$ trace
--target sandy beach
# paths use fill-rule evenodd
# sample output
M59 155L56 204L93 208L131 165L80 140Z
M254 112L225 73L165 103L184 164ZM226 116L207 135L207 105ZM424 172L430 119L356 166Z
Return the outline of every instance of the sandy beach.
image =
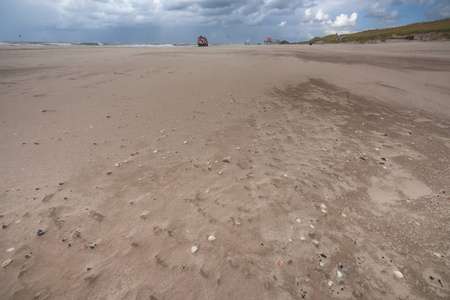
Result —
M450 42L414 42L366 45L312 45L174 47L0 46L0 264L0 299L398 299L449 299L450 293Z

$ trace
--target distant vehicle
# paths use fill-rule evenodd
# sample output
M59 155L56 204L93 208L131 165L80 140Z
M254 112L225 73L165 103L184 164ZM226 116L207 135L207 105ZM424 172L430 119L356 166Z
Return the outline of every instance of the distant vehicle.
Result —
M199 47L206 46L206 47L208 46L208 42L206 37L201 36L199 37L198 38L198 45Z
M285 40L284 40L279 43L281 44L289 44L289 42Z

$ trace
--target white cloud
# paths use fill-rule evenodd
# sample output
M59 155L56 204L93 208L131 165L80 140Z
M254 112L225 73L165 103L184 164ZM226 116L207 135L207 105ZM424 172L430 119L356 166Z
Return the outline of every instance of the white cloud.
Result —
M314 18L315 20L322 21L328 21L330 19L329 15L324 13L322 9L320 9L316 14Z
M354 12L349 16L345 14L341 14L338 16L336 18L333 24L331 25L334 27L342 27L355 26L358 14L355 12Z
M311 14L311 9L309 8L305 10L304 15L304 19L308 20L311 19L312 13Z
M337 34L339 35L344 34L348 34L352 33L351 31L347 30L340 30L328 29L324 32L326 32L326 35Z
M284 27L285 26L287 22L285 21L283 21L279 24L277 25L280 27Z

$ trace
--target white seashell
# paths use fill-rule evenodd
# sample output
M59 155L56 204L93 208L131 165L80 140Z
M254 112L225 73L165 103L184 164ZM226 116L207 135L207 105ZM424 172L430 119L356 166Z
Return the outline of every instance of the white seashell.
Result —
M186 141L185 139L184 144L187 144L187 140Z
M310 226L313 230L315 228L314 225L310 225Z
M196 246L192 246L191 249L191 253L193 253L193 254L197 252L198 251L198 247Z
M236 150L240 150L242 148L238 147L237 146Z
M301 223L301 219L300 218L296 218L296 222L299 223Z
M322 209L326 209L327 208L325 204L321 204L320 206Z
M12 261L12 260L9 259L7 260L2 263L2 267L4 268L13 262Z
M116 163L115 166L118 167L121 165L118 163Z
M302 236L300 239L300 240L305 241L306 239L306 237Z
M343 217L347 217L348 216L344 213L341 213L342 218Z
M11 252L15 250L15 248L11 248L7 249L7 252Z
M324 263L323 262L319 262L319 264L322 268L324 265Z
M333 281L329 280L328 282L328 286L331 287L333 285Z
M339 271L337 271L337 274L338 278L342 278L343 274Z
M223 172L221 171L220 170L219 175L222 175Z
M319 241L315 239L313 239L312 242L313 243L316 245L319 245Z
M399 271L395 271L393 272L394 276L396 276L398 278L403 279L404 278L403 274Z
M292 239L287 240L291 243L292 241Z
M442 255L436 252L432 253L434 254L434 256L441 258L442 256Z
M289 176L286 174L282 175L287 178Z
M322 213L327 214L328 212L326 210L322 209L322 211L321 209Z
M159 151L157 150L152 151L155 153L156 153Z
M216 239L216 237L212 235L211 234L208 238L209 243L210 242L214 242Z

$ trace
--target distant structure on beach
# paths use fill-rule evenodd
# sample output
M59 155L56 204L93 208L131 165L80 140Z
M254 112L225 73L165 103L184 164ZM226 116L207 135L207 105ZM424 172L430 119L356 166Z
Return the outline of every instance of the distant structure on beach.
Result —
M199 47L206 46L206 47L208 46L208 42L206 38L207 37L199 36L198 39L198 45Z
M271 37L267 37L267 38L264 42L265 45L280 44L289 44L289 42L285 40L281 41L278 39L272 39Z

